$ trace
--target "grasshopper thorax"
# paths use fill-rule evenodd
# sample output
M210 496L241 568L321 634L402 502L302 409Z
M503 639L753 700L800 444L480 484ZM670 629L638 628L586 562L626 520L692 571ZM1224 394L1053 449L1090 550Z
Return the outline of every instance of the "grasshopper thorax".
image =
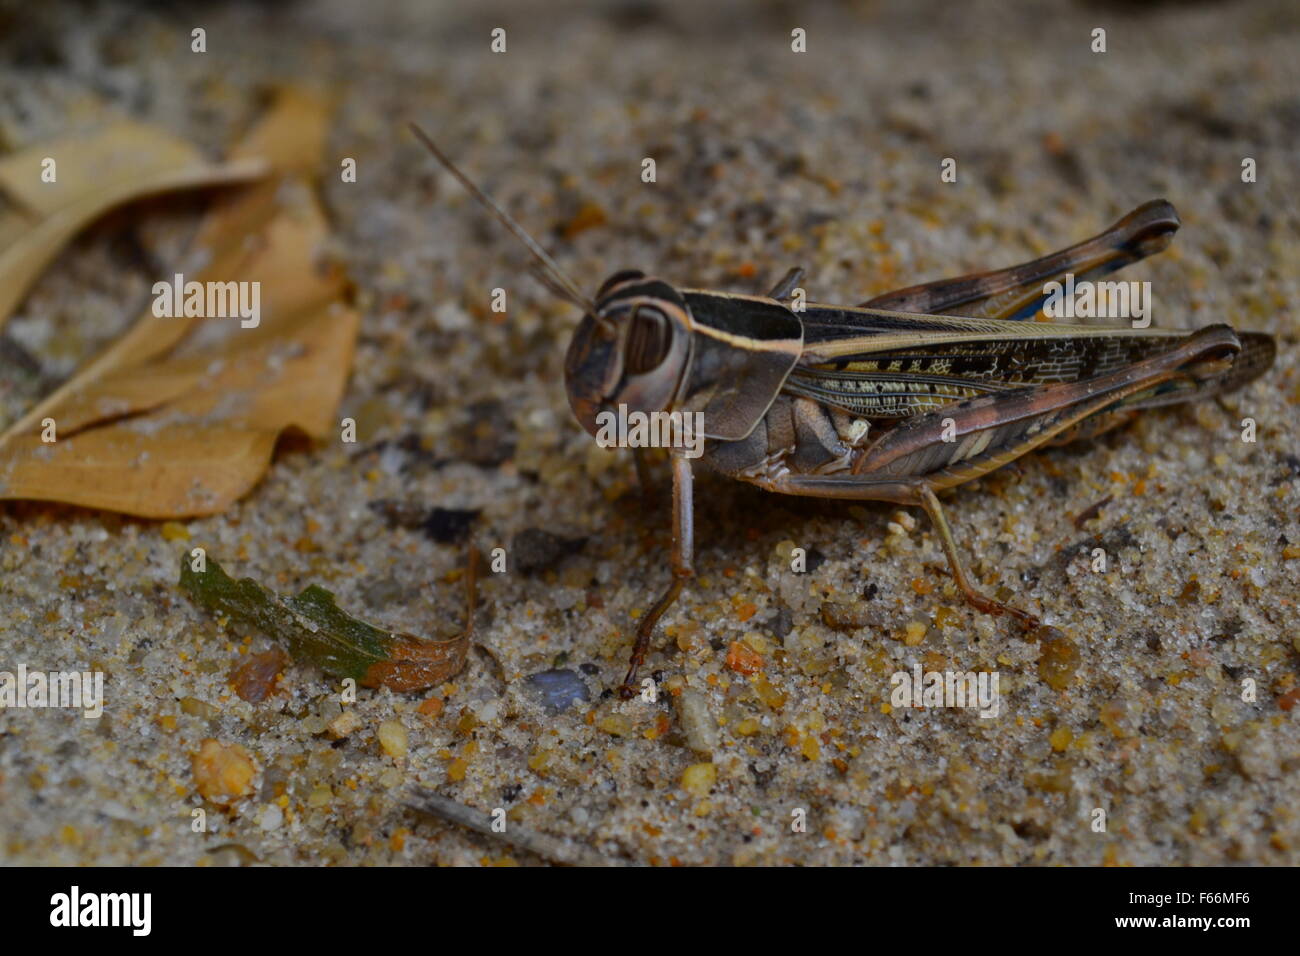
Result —
M573 335L566 355L565 372L567 396L575 416L587 431L595 436L599 428L597 417L602 411L617 411L621 405L628 412L652 413L672 410L687 379L692 353L691 317L685 299L669 284L636 271L622 271L608 279L597 293L593 310L585 316Z

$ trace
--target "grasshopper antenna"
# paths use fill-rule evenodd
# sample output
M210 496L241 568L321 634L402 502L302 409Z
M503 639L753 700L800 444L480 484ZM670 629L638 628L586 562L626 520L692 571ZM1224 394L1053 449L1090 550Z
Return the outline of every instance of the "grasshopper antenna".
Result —
M574 298L572 293L565 287L559 284L551 274L543 269L539 265L535 264L529 268L529 274L553 295L563 300L567 301L589 313L592 311L592 306L587 299L579 300Z
M591 299L584 295L575 284L536 241L486 194L480 189L445 155L416 123L411 122L408 127L437 160L460 182L462 186L518 239L529 251L537 262L543 274L553 281L544 283L556 294L585 310L589 314L595 317L595 306Z

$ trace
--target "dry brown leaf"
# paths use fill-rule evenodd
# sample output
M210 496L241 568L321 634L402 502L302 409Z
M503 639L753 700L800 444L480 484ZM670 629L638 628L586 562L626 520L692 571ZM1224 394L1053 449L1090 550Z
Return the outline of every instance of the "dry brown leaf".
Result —
M360 315L345 302L347 278L317 261L329 231L323 209L302 173L320 162L327 111L323 102L300 93L285 93L233 153L252 158L262 148L278 175L219 198L198 232L194 260L208 262L202 270L182 270L187 281L261 281L261 324L243 329L237 319L157 317L146 311L124 337L0 437L0 498L52 500L158 519L217 513L253 487L265 470L280 433L293 427L319 439L334 430L333 416L351 365ZM43 443L41 422L48 417L56 422L57 442Z
M141 197L186 188L211 186L253 179L268 172L267 160L252 154L233 156L224 163L208 163L196 147L152 126L124 120L87 132L33 145L0 158L0 188L11 205L0 212L0 325L6 320L47 265L79 230L113 207ZM43 160L55 160L55 182L42 181Z

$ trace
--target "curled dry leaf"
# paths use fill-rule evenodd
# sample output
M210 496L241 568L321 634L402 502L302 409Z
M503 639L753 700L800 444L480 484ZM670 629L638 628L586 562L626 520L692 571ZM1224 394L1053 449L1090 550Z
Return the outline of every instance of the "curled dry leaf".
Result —
M280 434L292 428L318 439L333 431L333 419L352 361L360 315L347 303L349 283L340 271L320 262L320 252L329 232L324 212L304 172L317 166L323 144L327 111L323 102L301 93L286 91L232 153L233 159L269 162L275 175L217 199L198 232L192 254L193 269L178 269L189 282L260 282L260 323L246 329L238 319L141 316L126 335L0 436L0 498L49 500L155 518L177 518L219 512L252 488L266 469ZM48 418L53 420L56 442L46 442Z
M0 213L0 325L6 320L42 271L76 233L111 208L142 197L180 189L240 182L268 173L267 160L246 154L218 164L206 161L196 147L154 127L123 119L95 130L24 148L0 158L0 189L9 203ZM55 161L53 182L44 176L46 160Z
M477 552L471 549L466 577L467 621L464 632L448 639L428 639L384 630L349 616L338 607L331 592L313 584L294 597L280 597L248 576L234 581L210 556L205 556L200 571L188 556L183 556L179 584L202 607L259 630L285 644L295 660L316 665L334 677L355 679L360 686L385 686L398 692L428 688L450 679L463 668L472 637L477 575Z

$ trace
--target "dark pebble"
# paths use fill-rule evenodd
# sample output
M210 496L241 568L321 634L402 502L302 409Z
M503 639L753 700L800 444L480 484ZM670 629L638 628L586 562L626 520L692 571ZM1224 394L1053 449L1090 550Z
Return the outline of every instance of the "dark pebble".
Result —
M525 686L528 693L544 707L548 714L557 715L565 711L574 703L585 702L590 699L590 693L586 684L577 672L567 668L549 670L536 673L525 678Z
M508 408L498 399L474 403L466 410L467 420L453 430L453 440L458 447L460 459L484 467L495 467L510 459L515 451L515 435Z
M419 529L427 518L429 512L425 506L412 502L395 499L379 499L368 502L367 507L383 518L390 527L402 527L410 529Z
M424 521L422 528L426 536L439 543L452 543L464 540L473 522L482 511L478 509L447 509L435 507Z
M789 607L781 606L770 623L769 627L773 635L779 639L783 639L791 632L793 625L793 615Z
M580 550L585 544L586 538L567 539L538 528L530 528L516 534L511 543L511 554L515 569L524 574L530 574L553 566L565 557Z

